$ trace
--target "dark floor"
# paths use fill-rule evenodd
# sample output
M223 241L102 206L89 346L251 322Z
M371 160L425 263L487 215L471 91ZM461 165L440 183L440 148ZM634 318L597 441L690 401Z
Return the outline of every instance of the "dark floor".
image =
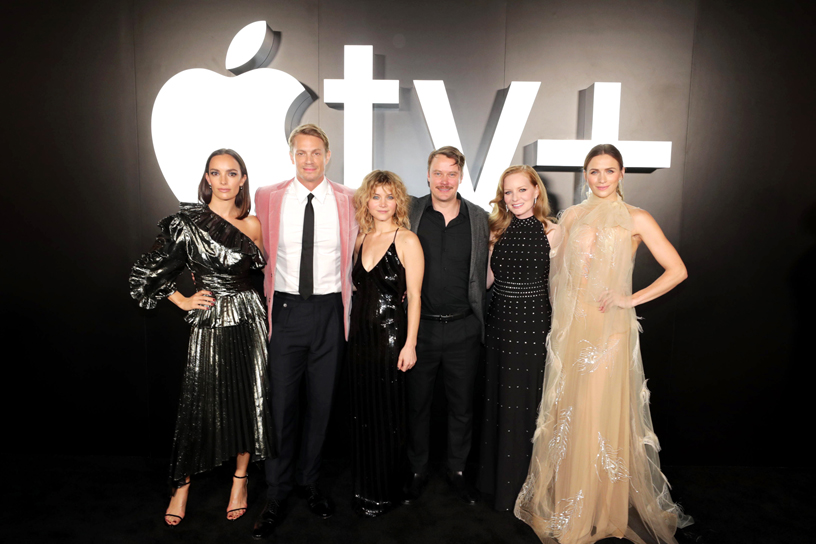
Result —
M139 543L166 542L224 543L254 542L250 536L253 520L263 507L264 480L257 468L250 472L250 509L244 517L233 523L224 519L231 479L226 466L194 479L185 521L178 527L166 528L162 517L168 501L164 485L166 463L140 458L106 457L56 457L25 459L6 456L2 516L2 541L12 543L74 542L79 543ZM537 543L535 533L509 513L497 513L483 503L468 507L453 495L443 478L437 474L431 480L418 505L403 506L377 519L359 519L350 509L351 476L345 461L334 459L325 462L321 487L335 499L338 512L328 520L319 520L309 512L303 499L290 499L286 504L286 514L272 542L281 543ZM665 472L673 486L673 496L695 520L695 524L677 534L678 541L711 544L793 544L813 542L806 535L806 524L812 512L810 495L813 487L813 472L800 469L734 467L665 467Z

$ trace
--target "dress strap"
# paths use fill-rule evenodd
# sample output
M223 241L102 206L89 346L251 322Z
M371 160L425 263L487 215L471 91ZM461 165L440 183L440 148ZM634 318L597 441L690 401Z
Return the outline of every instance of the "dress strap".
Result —
M367 236L367 233L365 233L359 247L355 253L355 255L357 262L361 262L362 258L363 247L365 240Z
M398 232L399 230L399 226L395 232L394 239L393 237L392 243L394 243Z

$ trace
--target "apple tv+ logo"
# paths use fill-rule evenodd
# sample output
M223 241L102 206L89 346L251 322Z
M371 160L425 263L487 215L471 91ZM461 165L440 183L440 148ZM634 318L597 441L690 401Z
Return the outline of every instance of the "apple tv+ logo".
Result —
M288 135L299 122L302 114L315 98L293 75L267 67L277 51L280 36L262 20L246 26L235 35L227 51L226 68L236 77L226 77L205 69L187 69L170 78L158 93L152 112L152 137L158 162L166 181L179 201L197 201L197 181L202 176L202 164L211 151L224 147L236 149L245 159L254 188L292 178L295 172L289 156ZM619 141L621 83L597 82L586 89L579 118L584 119L579 131L581 139L567 140L540 139L524 143L524 163L546 171L580 171L585 154L597 143L614 143L626 158L627 170L646 173L671 166L671 141ZM355 189L372 167L372 109L376 103L399 107L399 80L373 80L373 46L345 46L344 79L324 79L325 103L344 109L344 184ZM460 191L462 196L490 210L489 202L495 193L495 183L504 169L512 163L541 82L513 81L509 86L483 165L469 165L480 173L475 181L466 166ZM470 150L463 149L443 80L413 80L434 148L451 145L468 154Z

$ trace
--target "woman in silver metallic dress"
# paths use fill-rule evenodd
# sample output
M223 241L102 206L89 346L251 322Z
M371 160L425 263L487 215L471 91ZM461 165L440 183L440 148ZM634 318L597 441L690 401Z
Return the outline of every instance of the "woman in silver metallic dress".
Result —
M173 493L165 515L166 525L178 525L184 517L191 475L208 470L236 456L236 468L226 518L236 520L247 511L247 469L249 461L274 457L276 453L272 420L267 401L268 393L265 308L249 281L249 270L264 267L260 221L249 213L251 202L245 163L237 153L228 149L218 149L208 158L199 187L199 204L182 203L179 212L159 222L161 231L151 251L141 257L134 266L129 279L131 296L144 308L153 309L161 298L166 298L188 313L185 319L191 326L187 365L184 374L174 437L170 471ZM193 274L197 292L188 298L176 290L175 279L186 266Z

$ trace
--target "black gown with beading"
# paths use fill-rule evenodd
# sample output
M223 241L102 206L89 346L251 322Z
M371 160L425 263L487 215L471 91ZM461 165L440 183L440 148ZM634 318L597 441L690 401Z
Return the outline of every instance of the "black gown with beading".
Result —
M352 307L347 361L350 385L350 404L352 436L352 453L353 493L358 506L368 515L375 515L385 512L393 506L405 470L407 442L404 373L397 368L399 354L406 341L407 320L402 301L406 288L405 270L397 255L395 243L393 241L383 257L369 272L362 265L362 246L352 272L352 278L356 291Z
M491 259L491 268L494 275L493 292L486 319L486 354L485 413L481 439L479 488L483 493L493 496L495 509L503 511L512 509L526 477L532 450L532 440L536 427L537 410L541 399L546 353L546 340L550 327L551 309L548 291L549 259L550 246L542 223L534 217L519 219L514 217L499 241L495 245Z
M268 403L268 389L265 308L257 292L252 288L249 276L250 270L262 268L265 263L260 250L253 241L236 227L213 212L206 205L182 203L180 212L159 222L160 233L151 251L143 255L133 267L129 280L130 294L144 308L153 309L158 301L176 291L175 279L186 266L193 274L197 290L207 289L213 293L216 302L210 310L199 309L188 311L185 319L191 326L187 363L183 377L171 458L170 479L177 484L184 481L187 476L208 470L241 453L250 452L252 461L276 456L273 424Z

